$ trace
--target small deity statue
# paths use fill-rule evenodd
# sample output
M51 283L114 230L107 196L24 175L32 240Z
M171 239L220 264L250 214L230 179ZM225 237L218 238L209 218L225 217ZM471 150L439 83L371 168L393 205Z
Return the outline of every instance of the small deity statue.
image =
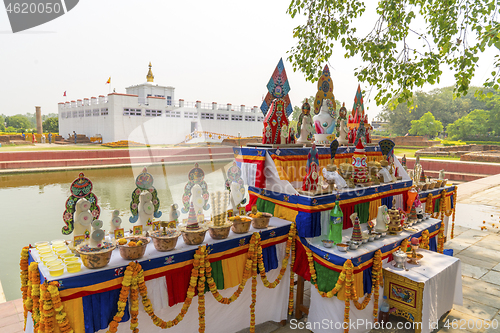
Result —
M355 186L353 179L354 167L352 164L348 163L342 163L340 166L340 174L342 177L346 182L348 187L350 188L354 188Z
M297 126L297 143L309 143L309 138L314 132L313 120L310 114L310 107L309 103L305 102L302 107L302 112L299 118Z
M330 164L326 166L328 167L322 169L323 176L325 180L329 187L329 190L333 191L335 188L339 189L346 188L347 184L345 180L341 177L337 171L337 167L333 164Z
M179 216L180 218L180 213L178 209L178 205L176 204L171 204L169 215L168 227L171 228L176 228L179 222L178 223Z
M263 132L263 144L267 144L272 142L272 134L271 127L267 126L268 127L264 127Z
M404 157L403 155L401 162L402 165L405 169L406 171L406 165L407 159L406 161L406 156L404 153Z
M387 206L383 205L378 207L378 214L377 214L375 230L377 232L386 232L387 230L387 226L390 220L389 218Z
M378 176L378 173L381 168L381 166L379 162L373 161L371 161L367 163L369 171L370 178L370 182L374 185L380 185L380 180Z
M345 108L345 104L344 102L339 112L339 117L337 120L337 128L338 130L337 135L339 144L344 146L348 144L348 133L346 116L347 114L347 109Z
M288 127L287 125L283 125L283 127L281 129L281 144L285 144L289 143L288 140L289 133L288 131Z
M312 146L308 155L306 169L306 175L304 179L302 189L305 191L316 191L318 182L319 174L319 155L318 151L314 142L313 142Z
M148 191L146 192L142 192L139 197L139 204L138 208L139 218L139 225L143 225L143 231L150 231L152 227L155 208L152 202L152 194Z
M321 108L319 114L315 115L313 118L315 129L316 134L314 134L315 142L327 144L331 141L327 138L334 133L336 123L330 111L328 104L331 104L331 101L327 99L323 99Z
M439 171L439 178L437 179L441 180L444 180L445 178L445 170L443 169Z

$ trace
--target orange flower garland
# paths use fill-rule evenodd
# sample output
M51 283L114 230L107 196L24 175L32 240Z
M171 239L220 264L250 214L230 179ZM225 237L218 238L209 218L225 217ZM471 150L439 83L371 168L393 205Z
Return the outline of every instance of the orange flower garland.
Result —
M28 310L24 301L25 300L27 300L28 296L28 292L29 274L28 270L29 266L29 247L23 247L21 254L20 266L21 272L20 276L21 278L21 287L23 303L24 315L24 330L26 327L26 323Z
M61 301L57 282L50 282L47 289L51 295L53 307L56 312L56 320L58 324L59 329L61 333L74 333L70 326L67 316L64 310L64 307Z
M330 298L337 294L341 289L346 278L346 264L351 260L347 260L341 273L340 274L336 284L334 288L330 291L326 292L320 291L318 287L316 277L317 279L316 272L314 266L313 255L310 249L306 247L306 252L308 259L311 277L311 282L316 288L321 296Z
M255 307L256 301L257 279L257 260L258 262L256 248L254 248L258 245L256 243L260 240L260 236L256 232L255 242L254 244L250 243L250 248L253 253L252 272L252 290L251 288L252 296L252 301L250 307L250 333L255 333Z
M383 275L382 274L382 270L381 251L377 250L375 253L373 260L372 275L372 288L371 293L366 296L364 300L361 304L357 301L356 292L354 285L353 284L352 290L353 296L354 294L353 301L354 304L358 310L362 310L366 308L370 301L373 294L375 296L374 303L374 316L377 317L378 309L379 286L380 282L379 276Z
M433 203L433 195L430 193L429 193L426 199L426 207L425 211L430 214L433 215L434 210Z
M131 262L127 267L124 273L124 277L122 281L122 287L120 293L119 299L117 303L118 304L118 308L117 312L113 318L113 319L109 325L108 332L116 333L119 324L124 314L124 311L128 297L132 281L132 277L134 273L136 263Z
M198 288L198 301L199 323L199 333L205 333L205 299L204 295L205 289L205 246L201 246L196 252L195 257L195 262L199 257L199 263ZM206 263L209 263L208 259Z
M352 270L353 266L351 261L347 260L344 266L346 270L345 291L345 299L344 322L344 332L347 333L349 330L349 324L350 306L350 302L351 298L356 298L355 291L354 289L354 295L351 295L352 288L354 279L353 277Z
M32 297L27 299L28 303L27 306L28 310L32 310L32 316L34 323L34 331L37 332L40 320L41 315L40 306L40 278L38 268L38 263L32 262L29 267L28 297L30 296Z
M403 239L400 246L400 250L404 252L407 252L408 246L408 239L404 238L406 239Z
M454 237L454 233L455 215L457 199L457 187L456 185L454 190L453 197L453 202L452 219L451 237L452 240Z
M40 326L40 332L50 333L54 331L54 316L55 314L54 310L51 296L50 292L46 289L48 288L48 283L41 284L40 308L43 314L42 318L41 323L43 322L45 326L45 332ZM43 298L43 303L42 301Z
M295 229L293 234L291 248L291 255L290 276L289 295L289 299L288 314L291 316L294 308L294 285L295 275L293 271L295 260L295 233L296 235L295 223L292 223L291 229L292 227Z
M444 245L444 237L445 239L444 232L444 223L442 220L438 235L438 239L437 250L439 253L443 253Z
M420 249L421 248L428 250L429 250L429 232L428 230L424 230L422 233L420 245Z
M138 324L139 305L138 294L139 296L138 287L138 270L141 269L140 265L136 264L133 272L132 277L130 292L130 313L131 317L130 324L130 328L133 333L139 333Z

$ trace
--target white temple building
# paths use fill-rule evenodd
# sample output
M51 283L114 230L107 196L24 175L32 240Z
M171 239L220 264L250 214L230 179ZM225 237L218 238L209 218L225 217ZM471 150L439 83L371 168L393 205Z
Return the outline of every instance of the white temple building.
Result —
M102 136L103 143L124 140L129 140L149 144L175 144L185 141L220 141L227 137L238 137L261 136L264 116L258 107L234 106L230 104L221 105L214 102L209 104L198 101L194 103L186 102L182 99L175 101L174 96L174 87L154 84L154 77L152 73L150 63L146 82L141 84L127 87L125 94L113 92L105 96L86 98L58 104L59 134L65 137L71 136L74 130L78 134L84 134L88 137Z

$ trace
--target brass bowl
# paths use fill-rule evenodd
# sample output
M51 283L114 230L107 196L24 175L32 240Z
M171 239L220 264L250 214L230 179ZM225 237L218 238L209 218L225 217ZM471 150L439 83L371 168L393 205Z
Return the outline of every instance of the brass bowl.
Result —
M428 190L428 184L427 183L423 183L422 186L422 191L424 191Z
M205 238L205 235L208 229L204 228L203 228L199 230L190 231L192 230L182 230L181 233L183 237L184 243L188 245L197 245L202 244Z
M90 269L96 269L104 267L108 264L111 258L112 252L117 246L112 246L111 248L97 252L82 252L78 249L82 246L79 246L75 251L79 254L84 266Z
M240 220L232 220L233 224L231 228L231 230L235 233L240 234L244 233L248 233L252 221L249 217L247 221L239 219Z
M262 213L263 216L261 217L252 217L252 226L256 229L264 229L268 227L272 214L266 213Z
M170 229L169 231L173 231L173 234L167 235L162 235L162 231L157 231L151 234L151 238L152 238L155 249L160 252L166 252L175 249L176 243L177 245L178 238L181 234L179 231Z
M122 245L116 245L119 249L120 254L123 259L130 260L136 260L141 258L144 256L147 246L150 241L147 237L137 236L131 236L127 237L123 237L129 241L134 241L136 242L140 240L143 242L143 245L137 246L128 246L128 244Z
M428 184L428 190L430 190L434 189L436 183L435 182L431 182L429 183Z
M435 184L434 188L439 188L441 186L442 180L435 180Z
M221 226L219 226L209 225L209 229L208 230L211 238L216 240L221 239L226 239L229 235L229 233L231 229L232 224L231 223L227 223Z

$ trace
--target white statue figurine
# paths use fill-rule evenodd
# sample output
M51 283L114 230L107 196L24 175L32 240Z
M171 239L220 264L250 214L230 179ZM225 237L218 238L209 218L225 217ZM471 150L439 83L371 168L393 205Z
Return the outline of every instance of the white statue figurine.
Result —
M79 236L90 235L91 225L92 220L93 222L93 217L89 210L91 206L90 202L84 198L80 198L77 202L74 215L74 235Z
M231 205L234 213L236 216L238 209L238 205L243 201L244 197L244 191L241 190L241 185L233 181L230 185L231 193L230 191L231 201Z
M341 119L340 123L339 134L338 138L337 139L340 145L344 145L342 146L348 145L348 135L347 122L345 119Z
M114 235L114 231L118 229L120 229L122 221L120 217L119 216L119 210L114 210L112 214L112 219L111 217L110 225L109 234Z
M139 203L138 210L139 218L138 223L143 226L143 231L150 231L152 228L153 217L154 211L154 206L152 202L152 195L149 191L147 192L142 192L139 197Z
M323 168L322 172L325 180L328 184L334 183L338 190L339 189L346 188L347 184L345 180L340 176L336 170L336 166L332 165L328 165L328 167L327 168Z
M390 171L390 167L389 163L385 160L382 160L381 162L380 160L381 168L378 173L378 176L383 179L381 179L381 182L386 183L393 182L393 176Z
M387 230L387 225L390 221L387 207L384 205L378 207L378 214L377 214L375 230L377 232L386 232Z
M332 140L333 140L335 135L333 134L335 129L336 122L334 118L330 114L328 105L329 99L323 99L321 108L319 114L315 115L313 118L315 130L316 133L314 134L315 142L321 144L328 144L332 141L327 138L333 135Z
M180 218L180 213L178 209L178 205L176 204L172 204L170 209L169 216L169 228L176 228L179 222L178 221L179 216Z
M90 248L98 248L102 247L102 244L105 236L104 231L103 229L102 231L103 222L100 220L94 220L91 225L92 225L92 232L90 236L90 240L89 245Z
M203 212L204 200L202 195L203 191L200 185L199 184L195 184L192 188L192 192L191 201L193 204L195 211L197 215L203 214Z
M297 132L301 134L298 136L297 143L301 143L301 144L310 142L308 138L312 134L310 133L314 133L314 128L312 119L310 115L311 114L305 114L302 119L302 122L300 127Z

